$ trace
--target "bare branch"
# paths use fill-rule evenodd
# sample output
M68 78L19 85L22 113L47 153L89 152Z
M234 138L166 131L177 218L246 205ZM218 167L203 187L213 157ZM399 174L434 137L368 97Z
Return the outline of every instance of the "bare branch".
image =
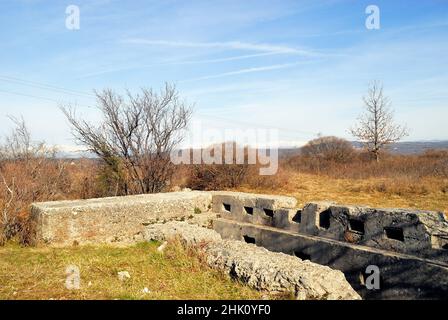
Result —
M170 153L182 140L182 134L190 119L192 112L192 107L181 101L174 85L167 84L158 94L151 89L142 88L140 94L131 94L128 90L125 98L109 89L96 93L99 109L103 116L103 121L98 125L94 125L77 117L72 107L61 108L73 128L73 134L78 143L85 145L105 162L118 178L124 193L147 193L158 192L164 189L173 172L169 157Z

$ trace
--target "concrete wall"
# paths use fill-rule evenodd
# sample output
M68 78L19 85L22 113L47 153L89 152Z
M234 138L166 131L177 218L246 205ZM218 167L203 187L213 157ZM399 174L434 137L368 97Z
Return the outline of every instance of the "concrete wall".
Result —
M307 203L303 208L295 208L296 203L295 199L287 197L237 193L228 192L224 194L217 192L213 194L213 210L220 213L223 218L236 221L277 228L308 235L315 235L321 237L390 251L416 255L423 258L428 258L448 262L448 224L442 212L425 211L408 209L379 209L366 207L337 205L330 202Z
M156 194L71 201L63 201L36 203L32 204L31 215L36 233L36 241L60 245L70 245L74 243L124 242L142 240L142 231L146 225L158 222L164 222L172 220L184 220L194 216L201 212L208 211L211 207L211 193L193 191L189 192L179 192Z

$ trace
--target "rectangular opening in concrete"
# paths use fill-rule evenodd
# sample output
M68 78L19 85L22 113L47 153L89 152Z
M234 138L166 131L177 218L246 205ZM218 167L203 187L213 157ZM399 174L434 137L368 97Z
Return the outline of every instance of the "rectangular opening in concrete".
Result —
M255 238L253 237L251 237L247 235L243 235L243 238L246 243L248 243L255 244L256 242Z
M404 240L404 236L403 229L399 227L385 227L384 230L387 238L397 240L403 242Z
M246 214L253 215L253 208L251 207L244 206L244 211L245 209Z
M229 204L223 203L223 207L224 211L229 212L231 212L231 205Z
M294 255L302 260L307 260L311 261L311 255L307 254L302 251L298 250L296 250L295 252L294 250Z
M435 249L444 250L448 250L448 238L447 236L433 235L431 236L432 248Z
M365 232L364 226L364 222L360 220L356 219L349 219L349 227L350 231L352 231L360 234L364 234Z
M293 222L297 223L301 223L302 214L302 210L297 210L297 212L296 213L292 219Z
M319 227L325 229L329 229L330 227L330 223L331 211L332 210L328 209L321 212L320 211L319 218Z
M265 209L263 209L266 216L273 218L274 214L274 211L273 210L264 208Z
M440 246L439 248L444 250L448 250L448 237L446 236L441 236L443 237L439 237L439 246Z

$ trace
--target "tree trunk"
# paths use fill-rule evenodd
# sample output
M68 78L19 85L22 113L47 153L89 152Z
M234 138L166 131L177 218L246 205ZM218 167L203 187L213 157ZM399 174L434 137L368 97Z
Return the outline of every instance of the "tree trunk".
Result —
M374 152L376 162L379 163L379 152L380 151L376 150Z

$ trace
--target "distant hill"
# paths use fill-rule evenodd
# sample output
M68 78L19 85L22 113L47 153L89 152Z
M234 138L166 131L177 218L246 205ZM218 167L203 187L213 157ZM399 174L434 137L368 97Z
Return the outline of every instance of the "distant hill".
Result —
M448 140L446 141L420 141L400 142L392 144L388 146L388 150L393 153L400 154L416 154L425 152L426 150L435 149L448 149ZM358 142L353 142L353 145L358 148L360 148L363 146Z
M448 140L443 141L420 141L402 142L391 144L388 148L392 153L401 154L416 154L425 152L426 150L435 149L444 149L448 150ZM95 155L86 151L79 151L77 152L59 152L58 155L59 158L73 159L82 158L97 158ZM300 147L279 147L279 157L285 157L301 153L300 152ZM358 142L351 142L355 148L362 148L362 144Z
M443 141L412 141L400 142L392 144L388 146L388 150L392 153L399 154L416 154L425 152L426 150L435 149L444 149L448 150L448 140ZM279 157L285 157L300 153L300 148L279 148ZM362 148L362 144L358 142L351 142L355 148Z

